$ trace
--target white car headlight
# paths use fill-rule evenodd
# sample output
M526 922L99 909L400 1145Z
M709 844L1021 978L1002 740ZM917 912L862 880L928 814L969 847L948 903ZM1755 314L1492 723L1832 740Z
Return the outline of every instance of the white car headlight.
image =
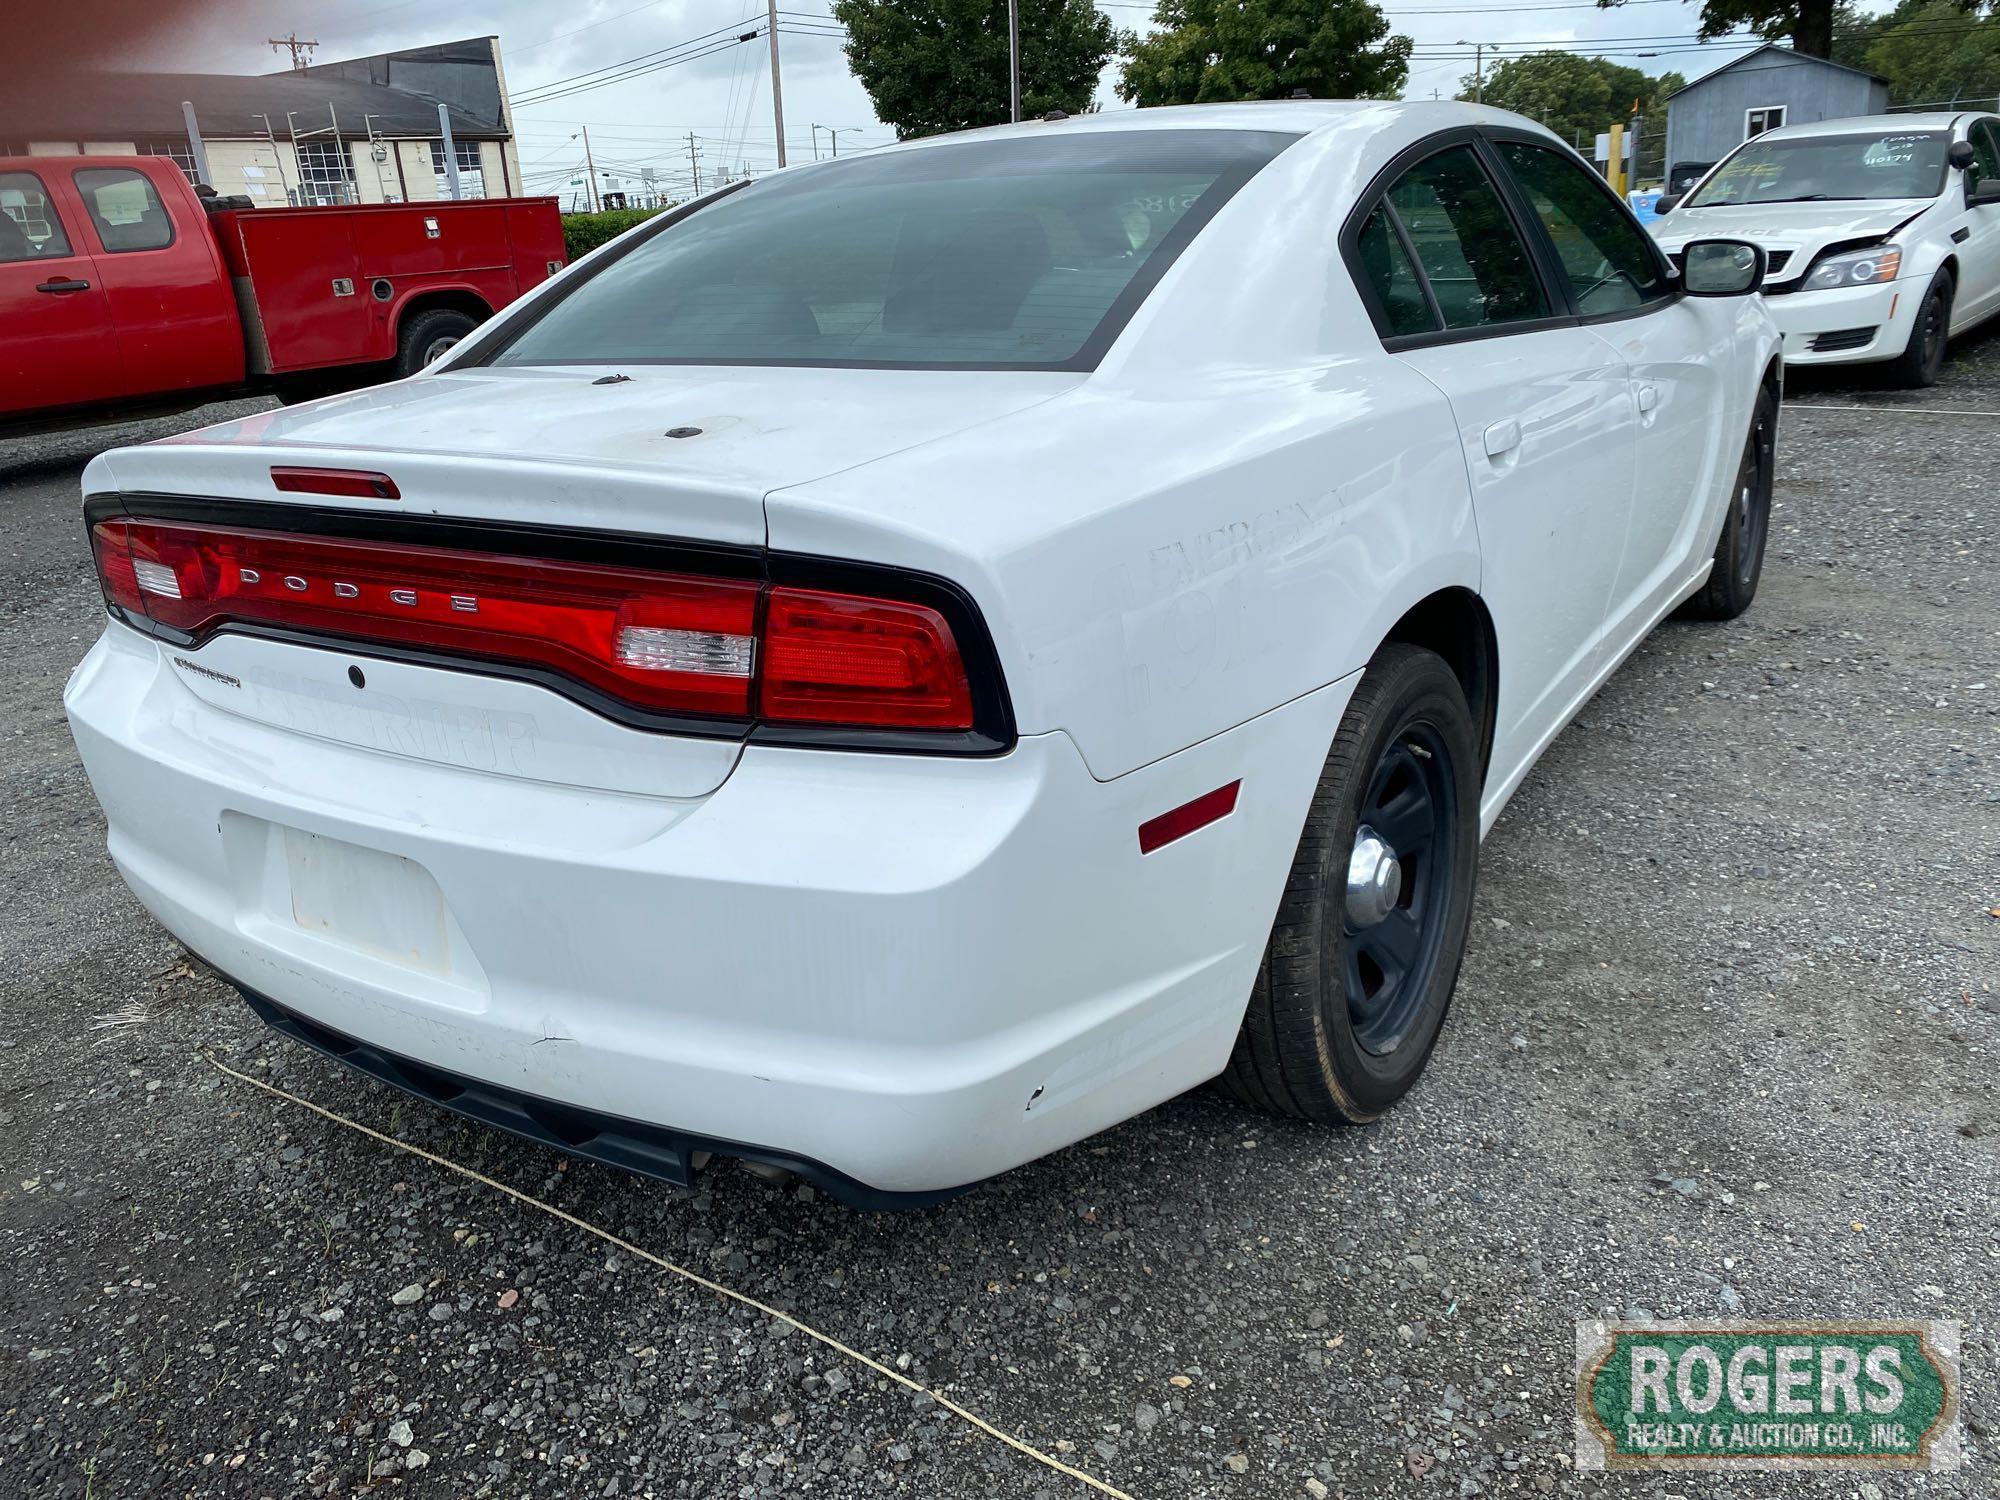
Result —
M1900 269L1901 251L1895 247L1882 246L1824 256L1815 264L1800 286L1803 291L1825 290L1887 282L1896 279Z

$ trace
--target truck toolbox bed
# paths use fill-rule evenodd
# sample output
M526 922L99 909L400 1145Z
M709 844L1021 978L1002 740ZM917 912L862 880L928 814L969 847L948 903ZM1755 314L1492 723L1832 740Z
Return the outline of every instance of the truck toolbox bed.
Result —
M245 327L251 374L261 376L390 359L396 355L398 322L417 299L441 299L481 317L506 305L565 264L559 213L552 199L497 199L493 200L237 210L215 214L211 221L231 275Z

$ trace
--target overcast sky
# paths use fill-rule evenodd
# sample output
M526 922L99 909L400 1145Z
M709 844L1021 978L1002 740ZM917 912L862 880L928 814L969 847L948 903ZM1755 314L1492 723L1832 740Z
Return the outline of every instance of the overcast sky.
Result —
M520 155L529 190L564 193L584 154L579 133L587 124L598 168L628 172L654 166L665 188L684 188L689 177L687 135L694 133L704 172L746 165L755 172L775 165L768 52L763 39L739 45L732 36L762 16L754 0L652 0L301 0L181 0L170 28L145 42L145 58L156 66L203 71L264 72L285 64L264 39L290 33L319 42L318 62L488 33L498 34L515 108ZM1698 5L1690 0L1631 0L1608 12L1577 0L1393 0L1384 7L1393 27L1416 41L1408 88L1410 97L1453 96L1473 67L1472 43L1486 44L1485 59L1555 46L1601 54L1654 73L1673 69L1694 78L1744 52L1751 42L1695 44ZM793 159L832 149L826 127L839 129L841 151L894 139L849 71L825 0L782 0L780 37L788 145ZM1120 27L1145 27L1152 10L1146 0L1098 0ZM704 54L592 88L630 58L664 62L691 52ZM1099 93L1104 108L1124 108L1110 89L1115 67ZM537 92L564 86L580 91L538 99Z

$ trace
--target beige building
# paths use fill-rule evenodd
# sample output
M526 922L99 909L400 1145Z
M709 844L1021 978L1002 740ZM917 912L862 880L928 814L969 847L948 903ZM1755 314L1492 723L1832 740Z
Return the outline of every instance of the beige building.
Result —
M200 172L183 105L191 106L212 186L223 196L242 195L261 207L301 203L428 201L450 196L439 106L447 110L462 197L508 197L521 193L521 179L497 38L483 37L257 76L213 74L95 74L40 95L30 86L0 90L0 155L141 154L171 156L193 182Z

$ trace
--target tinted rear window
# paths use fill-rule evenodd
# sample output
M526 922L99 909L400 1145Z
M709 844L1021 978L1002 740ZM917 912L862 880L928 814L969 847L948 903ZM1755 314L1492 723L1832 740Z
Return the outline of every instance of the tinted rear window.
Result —
M1236 130L1062 133L1053 125L1046 139L971 142L847 159L751 184L643 240L552 305L487 361L494 364L652 363L1076 369L1090 367L1180 250L1236 190L1297 136Z

